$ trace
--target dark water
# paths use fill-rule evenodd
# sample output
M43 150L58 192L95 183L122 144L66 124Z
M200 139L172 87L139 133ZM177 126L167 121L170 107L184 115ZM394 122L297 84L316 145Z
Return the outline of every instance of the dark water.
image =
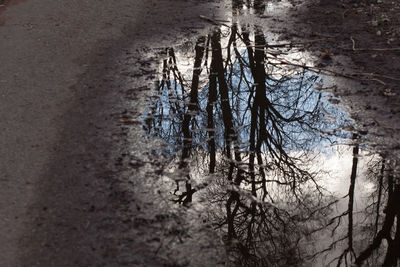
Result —
M330 89L319 74L301 66L307 61L306 53L280 42L271 43L269 35L261 25L237 22L217 27L207 35L174 48L166 48L161 55L160 75L156 83L157 94L149 107L149 113L145 120L145 129L150 138L159 138L168 144L161 153L170 157L167 173L171 183L169 200L186 208L201 207L202 218L213 227L216 234L222 236L231 266L348 266L352 264L370 266L399 266L400 244L400 181L397 161L393 155L382 155L377 151L372 152L361 143L365 133L356 130L352 121L339 105L340 101L328 93ZM233 1L233 21L239 21L243 6L257 15L264 15L265 7L260 0L249 4Z

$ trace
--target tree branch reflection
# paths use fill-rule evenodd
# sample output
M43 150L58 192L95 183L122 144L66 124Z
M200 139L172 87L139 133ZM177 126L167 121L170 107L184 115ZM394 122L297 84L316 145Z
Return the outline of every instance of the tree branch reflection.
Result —
M167 50L163 64L162 78L157 85L159 98L154 101L151 110L152 115L147 121L146 128L149 133L162 139L171 145L170 153L174 156L174 167L180 175L175 178L174 201L189 207L201 190L209 203L208 215L214 227L223 234L225 243L232 262L240 266L300 266L324 253L332 253L333 262L338 266L351 264L374 266L378 263L384 266L395 266L399 263L400 239L399 215L400 187L396 164L385 158L370 163L368 176L375 189L370 195L370 203L362 214L356 210L357 182L364 173L358 171L360 151L357 132L353 136L352 165L346 198L336 200L324 189L322 166L316 166L322 147L336 137L322 134L338 128L343 121L337 116L336 120L330 120L320 91L315 90L321 81L319 76L305 69L275 64L280 53L272 53L267 41L267 36L261 27L254 25L241 25L236 18L243 10L243 6L251 7L259 16L266 10L264 1L243 1L233 0L233 23L229 31L224 32L220 29L199 38L194 46L193 57L190 61L192 72L180 67L180 56L172 49ZM324 249L319 245L318 236L326 236L327 228L333 236ZM334 213L334 205L341 201L347 201L346 211Z

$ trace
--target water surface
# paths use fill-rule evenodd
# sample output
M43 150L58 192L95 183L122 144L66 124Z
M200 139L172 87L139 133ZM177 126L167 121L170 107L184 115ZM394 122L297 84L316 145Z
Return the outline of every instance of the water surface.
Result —
M302 47L278 40L277 36L268 32L265 26L248 19L248 14L261 18L274 10L273 4L264 5L262 1L232 1L232 22L212 21L220 25L208 34L178 46L162 49L159 76L156 82L156 94L150 104L144 127L149 137L163 140L167 145L160 151L170 159L163 175L168 200L183 208L199 214L199 223L208 224L223 241L230 265L241 266L345 266L355 263L370 266L396 266L399 259L400 243L400 227L397 221L400 215L400 187L396 157L371 150L362 143L363 131L358 131L340 103L330 92L333 84L324 82L325 78L313 65L312 60Z

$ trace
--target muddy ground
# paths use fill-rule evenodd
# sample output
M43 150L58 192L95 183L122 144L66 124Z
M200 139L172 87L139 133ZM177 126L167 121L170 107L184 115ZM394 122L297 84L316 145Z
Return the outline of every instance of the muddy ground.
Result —
M1 90L1 190L1 266L204 266L204 261L209 266L226 265L228 256L223 248L224 242L206 225L199 225L189 212L176 209L154 185L164 170L165 159L158 154L160 145L145 141L139 120L146 107L146 96L150 95L158 69L158 58L154 51L183 43L214 26L215 19L226 19L224 14L230 6L230 2L200 1L120 1L114 4L107 1L89 1L65 4L60 1L31 0L13 5L4 6L0 12ZM274 23L274 31L280 35L280 40L304 44L304 48L318 58L317 67L339 77L340 84L334 92L344 104L349 106L366 143L376 147L379 153L396 153L400 148L398 140L400 102L400 40L399 3L387 1L311 1L292 1L284 17L265 17L265 23ZM200 19L201 14L214 20Z

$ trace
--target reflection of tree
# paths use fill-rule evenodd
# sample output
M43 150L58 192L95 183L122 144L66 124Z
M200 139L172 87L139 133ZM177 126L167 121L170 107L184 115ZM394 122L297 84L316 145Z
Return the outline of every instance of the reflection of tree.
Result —
M230 104L229 94L229 90L228 85L226 81L226 74L223 65L222 50L220 40L220 31L215 31L211 38L212 59L211 66L211 75L215 75L218 81L218 85L220 98L220 104L224 126L224 136L226 153L229 159L232 159L232 155L231 148L233 143L233 152L236 165L241 163L241 157L238 144L238 136L234 128L234 122L232 110ZM243 169L239 167L235 183L240 185L243 175ZM229 170L228 180L232 180L232 172L235 164L231 162Z
M221 218L213 217L219 227L227 226L227 231L226 240L228 248L234 259L232 260L239 266L298 266L302 261L303 252L298 245L301 238L300 228L296 219L293 219L291 214L283 209L278 208L265 203L257 202L242 196L237 192L231 191L225 196L226 216Z
M319 135L316 129L321 127L320 95L312 88L319 77L302 70L288 73L283 69L275 71L268 64L268 55L266 51L266 42L262 31L258 27L251 32L234 25L230 33L227 47L222 48L221 31L217 30L206 38L200 38L195 46L192 79L189 93L186 80L177 68L177 59L168 52L168 60L164 62L164 79L159 83L160 99L154 102L151 121L148 130L181 149L180 158L176 168L183 170L188 169L193 152L207 151L207 172L224 178L232 187L222 193L220 199L224 204L224 214L214 214L214 221L218 228L226 232L228 246L237 263L244 266L257 266L274 265L278 266L299 265L305 251L300 249L299 244L307 231L306 219L312 219L314 224L325 209L320 207L322 200L320 188L314 180L316 173L306 166L316 148ZM182 179L177 179L176 201L185 204L190 203L196 190L192 185L189 169ZM199 83L203 62L210 65L206 83ZM185 183L185 189L178 188L181 183ZM286 205L274 205L284 201ZM315 191L310 190L312 184Z
M332 250L341 242L347 241L347 246L340 255L336 257L333 261L337 260L337 266L347 265L354 262L357 266L383 266L392 267L399 266L400 262L400 225L398 222L400 218L400 181L397 166L397 160L390 160L383 158L373 159L368 163L367 176L368 181L374 185L372 191L367 193L369 194L368 203L365 203L366 208L360 212L355 217L354 201L356 192L355 188L356 180L361 178L357 173L359 147L357 143L353 149L353 162L350 180L348 198L348 209L341 214L332 218L330 224L335 225L332 232L333 235L341 225L343 221L347 222L347 234L341 237L334 235L336 239L326 251ZM343 220L346 216L348 220Z
M195 49L195 59L192 78L192 82L190 91L189 96L189 102L187 105L187 110L185 111L182 123L183 143L182 153L181 158L179 165L179 169L186 169L188 166L188 161L192 148L192 134L190 128L194 129L196 123L193 119L195 113L198 108L198 100L199 80L201 72L201 65L204 52L204 46L205 38L200 38L196 44ZM190 176L188 174L186 179L185 184L186 191L182 193L179 197L177 201L180 203L186 204L192 202L192 196L195 191L192 187L190 180ZM179 181L177 181L177 190L179 190ZM192 127L189 125L192 124Z
M319 149L320 131L335 123L325 121L320 94L314 87L319 80L318 76L302 69L292 69L274 64L276 54L272 53L261 28L249 25L244 27L234 22L228 34L218 29L206 37L200 37L195 46L193 68L189 80L179 69L179 60L171 48L163 65L163 79L158 83L159 97L153 104L151 119L147 120L147 130L172 145L171 153L180 153L176 158L176 168L185 174L176 180L175 201L184 204L194 201L197 190L190 169L192 161L203 156L198 172L222 180L220 188L210 198L210 202L222 207L218 212L209 211L215 226L225 233L227 246L234 262L242 266L297 266L302 264L309 248L303 244L318 229L332 202L328 202L318 181L318 168L310 165ZM358 248L355 244L354 201L358 151L356 146L353 151L353 168L348 197L348 211L331 220L333 224L345 216L348 222L346 236L338 242L346 240L347 247L338 259L339 264L350 255L359 262L364 261L375 248L368 248L358 254ZM250 4L262 11L263 1L234 1L234 8L239 10L242 4ZM382 231L378 230L375 243L383 242L378 237ZM379 203L384 201L382 184ZM207 74L201 72L204 65L208 70ZM388 224L394 225L394 220L389 219ZM378 209L377 214L382 213L382 209ZM184 183L184 189L179 188Z
M374 226L367 231L368 236L373 237L366 245L362 247L355 262L360 265L366 262L372 261L375 256L379 258L379 254L383 254L382 248L386 250L384 257L381 259L374 259L384 266L399 266L400 262L400 212L400 181L397 168L397 161L383 158L371 166L369 170L369 175L375 175L371 178L376 184L375 190L371 195L376 197L376 202L372 197L372 203L368 208L374 211L373 216L375 217L374 222Z
M359 151L358 138L357 134L353 134L353 139L355 143L352 152L352 165L350 177L350 181L348 194L344 197L348 197L348 201L347 210L337 216L333 217L330 221L329 225L337 223L336 224L331 233L334 234L339 226L343 218L347 217L347 231L346 236L340 237L331 244L324 252L332 250L337 244L342 242L347 241L345 247L339 255L330 262L337 261L337 266L341 266L343 261L347 267L349 258L351 263L356 257L356 253L354 247L354 217L355 189L357 174Z

